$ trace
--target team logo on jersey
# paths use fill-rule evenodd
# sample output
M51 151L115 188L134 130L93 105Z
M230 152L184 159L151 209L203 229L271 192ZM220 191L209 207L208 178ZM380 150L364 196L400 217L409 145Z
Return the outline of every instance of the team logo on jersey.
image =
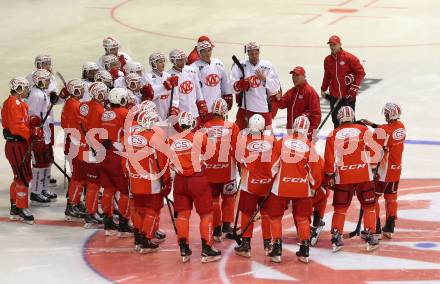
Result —
M309 146L303 141L295 139L289 139L283 142L285 143L282 144L286 145L284 146L291 150L300 152L304 153L309 151Z
M146 138L140 135L136 135L136 134L128 137L127 142L130 145L141 148L146 146L148 142L147 142Z
M171 149L177 152L188 150L192 148L192 142L186 139L179 139L172 143Z
M192 92L193 88L194 87L192 82L187 80L180 84L179 89L180 93L185 94L190 94Z
M345 61L340 61L340 65L343 65L341 66L345 65Z
M102 121L110 121L116 118L116 113L113 111L105 111L102 115Z
M254 75L252 77L251 75L248 79L251 88L256 88L260 87L261 83L261 80L257 77Z
M344 140L342 139L353 138L358 137L360 133L360 130L356 128L346 128L339 130L336 134L336 138L339 139Z
M209 86L210 87L214 87L218 85L220 81L220 79L218 75L216 74L209 74L205 79L205 85Z
M403 140L405 138L406 134L406 132L404 128L400 128L395 130L394 131L392 134L393 139L396 140Z
M228 136L230 132L228 128L221 126L213 126L208 129L208 137L211 138L218 138Z
M272 145L270 142L262 140L256 140L258 141L253 141L247 145L247 149L251 152L263 152L268 151L272 149Z
M80 112L81 116L87 116L89 111L89 106L86 104L82 105L80 107Z

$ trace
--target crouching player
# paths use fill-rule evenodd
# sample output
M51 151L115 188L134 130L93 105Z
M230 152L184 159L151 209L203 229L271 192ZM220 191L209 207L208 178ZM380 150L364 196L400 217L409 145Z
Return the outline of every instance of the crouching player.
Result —
M277 159L274 170L277 172L273 183L272 192L267 203L267 211L269 211L272 236L273 240L273 249L269 254L272 262L281 262L282 246L282 217L287 206L291 201L292 210L300 241L300 249L296 254L301 262L308 263L310 239L310 217L312 213L312 198L316 189L320 187L322 176L322 171L319 162L319 158L314 147L307 137L310 122L306 116L299 116L294 120L293 127L293 132L277 142L275 149Z

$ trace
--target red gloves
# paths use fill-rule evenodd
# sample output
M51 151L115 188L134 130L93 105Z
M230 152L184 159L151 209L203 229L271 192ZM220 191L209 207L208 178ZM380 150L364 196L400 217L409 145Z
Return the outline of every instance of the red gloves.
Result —
M65 100L70 96L70 95L66 87L63 87L60 92L59 95L59 97Z
M177 117L179 113L179 109L178 108L173 106L173 108L172 106L170 112L169 116L175 116Z
M203 120L206 116L207 116L208 112L207 104L206 104L205 100L201 100L197 102L197 109L198 107L199 114Z
M334 174L330 174L332 175L326 173L324 176L323 183L327 188L334 189L335 185Z
M55 137L54 125L55 124L51 123L49 125L51 132L51 140L50 145L53 146L54 144L54 138L55 140L54 135Z
M32 150L38 152L45 151L46 147L44 139L44 132L42 128L40 127L36 127L31 129L31 135L30 137L33 142L32 145Z
M228 110L231 110L233 103L233 98L232 94L226 94L222 95L222 98L226 101L228 108Z
M352 84L355 80L355 78L353 74L349 74L344 77L345 83L347 86Z
M164 187L162 193L162 194L164 197L169 195L171 191L172 185L171 179L166 179L168 180L164 180Z
M42 128L40 127L36 127L31 129L31 139L33 140L42 139L44 136L44 132Z
M29 120L29 124L31 128L40 127L42 123L42 121L41 117L40 117L36 115L31 115L33 116L30 116Z
M113 79L114 80L118 78L119 76L119 69L117 67L113 67L110 69L110 73Z
M240 80L235 82L233 87L236 92L242 92L247 91L250 87L250 82L244 79L240 79Z
M351 102L355 101L356 97L357 94L359 90L359 86L352 84L351 85L349 89L348 94L345 98L346 98L347 102Z
M120 63L121 69L123 69L123 67L124 67L126 63L126 59L125 59L124 55L120 54L122 55L119 55L118 59Z
M178 77L176 76L171 76L163 83L164 87L168 90L171 90L172 88L177 86L178 84Z
M142 96L142 101L149 100L153 100L154 96L154 91L151 85L152 84L145 84L140 90L140 92Z

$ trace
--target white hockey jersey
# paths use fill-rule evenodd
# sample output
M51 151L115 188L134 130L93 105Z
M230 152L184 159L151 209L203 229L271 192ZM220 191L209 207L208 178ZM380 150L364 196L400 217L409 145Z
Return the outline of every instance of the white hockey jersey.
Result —
M253 65L247 60L241 62L244 68L245 74L244 78L250 82L250 87L248 91L246 91L246 106L247 110L260 113L264 113L269 111L267 101L268 97L279 91L280 87L280 83L278 75L271 62L264 60L260 60L257 65ZM235 82L239 80L242 76L242 71L234 64L231 71L231 87L233 88ZM255 71L259 69L262 70L266 76L266 80L263 82L255 76ZM243 102L240 108L244 108Z
M84 84L84 92L83 96L80 100L80 102L87 102L91 100L91 97L89 91L89 89L90 85L94 82L91 82L85 79L82 79L82 80Z
M154 93L153 102L156 104L158 111L161 120L166 120L169 113L171 96L171 90L166 89L163 84L171 75L166 72L162 72L162 74L159 74L153 71L146 73L147 80L151 83ZM179 96L178 91L174 87L172 106L178 108L179 108Z
M96 62L98 66L101 70L105 70L104 64L103 63L103 59L104 55L100 56ZM127 53L123 52L118 52L117 58L118 56L118 59L120 55L123 55L125 59L126 62L131 61L132 59Z
M48 90L44 91L34 86L32 87L29 95L26 101L29 107L29 116L35 115L44 119L51 105L50 100L49 94ZM43 126L43 130L44 134L45 144L49 144L51 141L51 132L49 124L54 123L53 114L53 109L52 109L46 121Z
M223 64L219 59L215 58L211 58L211 62L210 64L200 59L194 62L191 66L196 70L201 87L204 98L207 104L208 111L212 113L212 108L215 100L223 95L228 94L232 94L232 90L225 68Z
M192 66L185 66L181 72L176 70L173 68L168 71L169 75L174 75L179 77L178 85L176 89L179 95L179 110L193 113L196 118L199 114L197 106L197 102L204 99L199 82L197 73Z

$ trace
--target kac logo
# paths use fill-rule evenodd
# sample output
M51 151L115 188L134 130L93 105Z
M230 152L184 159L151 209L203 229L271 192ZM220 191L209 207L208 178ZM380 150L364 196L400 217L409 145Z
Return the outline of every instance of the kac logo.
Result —
M180 84L179 89L180 93L185 94L190 94L192 92L193 88L194 87L192 82L187 80L188 81L185 81Z
M210 74L206 76L205 81L205 85L209 86L210 87L214 87L218 85L220 81L220 79L218 75L216 74Z

